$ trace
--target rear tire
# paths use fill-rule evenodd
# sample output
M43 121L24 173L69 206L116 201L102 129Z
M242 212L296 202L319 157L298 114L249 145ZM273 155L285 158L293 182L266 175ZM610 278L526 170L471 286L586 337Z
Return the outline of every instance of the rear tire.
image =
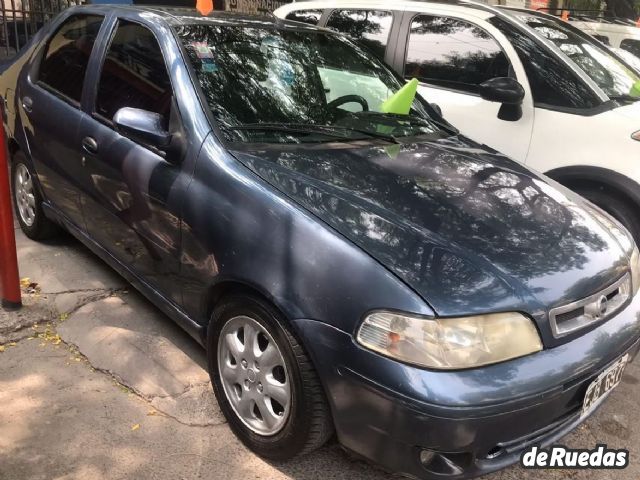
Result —
M250 449L259 455L271 460L286 460L312 451L322 446L333 435L333 425L329 407L320 381L305 351L290 330L277 310L260 298L250 295L233 295L221 301L213 313L207 339L208 367L217 400L233 432Z
M603 190L595 189L590 189L577 192L583 196L619 221L630 232L634 239L636 244L640 245L640 213L637 208L628 201L621 197Z
M42 207L42 198L35 183L35 173L28 162L23 152L19 151L13 155L11 170L11 184L12 198L17 219L21 229L28 238L35 240L44 240L52 237L59 233L59 227L45 216Z

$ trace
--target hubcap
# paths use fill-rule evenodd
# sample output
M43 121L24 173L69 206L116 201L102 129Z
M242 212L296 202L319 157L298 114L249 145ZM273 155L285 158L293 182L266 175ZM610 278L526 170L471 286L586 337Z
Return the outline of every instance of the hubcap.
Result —
M36 215L35 208L35 198L32 179L30 173L24 164L17 164L14 183L15 200L19 213L21 219L23 223L30 227L34 224Z
M271 335L255 320L246 316L239 316L230 319L222 329L218 343L218 369L225 394L238 418L255 433L266 436L275 434L282 429L289 415L291 403L290 381L283 356Z

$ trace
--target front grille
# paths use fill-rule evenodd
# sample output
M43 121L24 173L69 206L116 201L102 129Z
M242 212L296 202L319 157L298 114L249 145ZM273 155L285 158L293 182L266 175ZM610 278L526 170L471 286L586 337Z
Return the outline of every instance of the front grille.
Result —
M551 309L549 315L552 331L555 337L561 337L594 323L607 320L623 308L631 297L631 278L628 273L612 285L597 293L586 298L570 304Z

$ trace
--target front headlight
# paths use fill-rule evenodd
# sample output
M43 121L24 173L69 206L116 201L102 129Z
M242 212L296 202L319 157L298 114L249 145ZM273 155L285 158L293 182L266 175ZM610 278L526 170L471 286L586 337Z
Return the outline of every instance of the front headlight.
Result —
M466 369L499 362L536 352L542 350L542 343L532 320L518 313L502 313L459 318L441 318L433 319L414 317L404 314L380 311L372 313L365 318L357 332L357 341L363 346L389 357L405 362L433 369Z
M631 257L630 264L631 273L632 279L632 287L633 297L637 294L640 289L640 252L638 246L635 246Z

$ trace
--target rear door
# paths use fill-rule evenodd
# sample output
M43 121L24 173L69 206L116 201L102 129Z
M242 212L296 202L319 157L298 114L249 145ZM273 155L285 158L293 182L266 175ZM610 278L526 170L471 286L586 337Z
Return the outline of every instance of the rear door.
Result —
M418 13L406 12L402 23L394 66L406 79L417 78L420 83L419 91L426 100L439 106L445 119L458 128L464 135L494 148L521 162L525 161L529 147L534 118L533 103L529 90L526 76L514 50L496 28L481 19L461 14L443 13ZM479 95L478 88L481 83L496 77L514 77L522 84L526 92L522 107L522 117L515 121L503 120L497 117L502 104L484 100Z
M90 57L104 18L96 14L78 14L69 17L61 23L46 43L32 72L20 86L18 93L18 106L26 134L31 156L45 197L60 213L79 228L85 228L79 201L81 177L81 153L78 130L83 114L80 107L84 84Z
M166 292L178 303L181 299L180 289L175 277L179 270L180 254L180 232L179 203L183 190L177 181L182 174L181 159L157 150L151 146L139 143L118 132L112 120L118 110L127 106L162 114L165 129L175 131L180 129L181 121L174 100L172 85L162 50L153 32L146 26L133 20L119 19L114 27L104 53L98 58L93 90L85 107L87 113L80 124L78 140L84 147L85 168L83 173L86 182L82 202L89 235L106 250L148 283Z

